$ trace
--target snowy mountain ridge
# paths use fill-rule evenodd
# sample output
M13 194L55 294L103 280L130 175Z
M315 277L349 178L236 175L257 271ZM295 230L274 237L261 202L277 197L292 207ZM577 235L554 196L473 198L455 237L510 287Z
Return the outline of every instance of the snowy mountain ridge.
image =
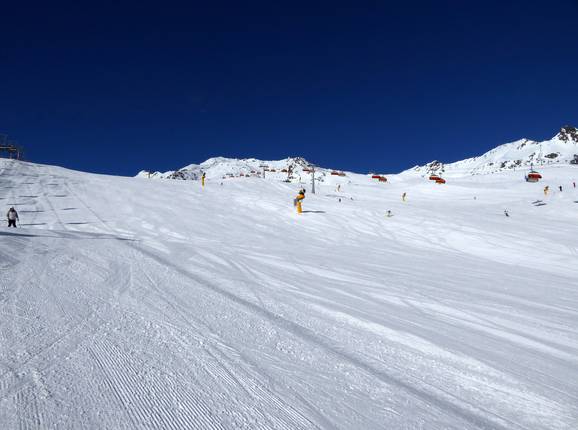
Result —
M422 166L416 166L403 172L403 174L427 176L433 173L440 175L463 176L497 173L497 172L555 164L578 164L578 128L565 125L552 139L540 142L524 138L513 142L502 144L480 156L450 163L445 163L435 160ZM190 164L177 170L164 172L151 172L144 170L138 173L137 177L184 180L199 180L204 172L208 179L223 179L244 176L265 177L293 182L302 182L310 173L311 163L302 157L289 157L281 160L267 161L254 158L243 159L220 157L213 157L199 164ZM323 183L329 175L338 171L326 168L316 167L317 179Z
M159 172L151 172L144 170L138 173L137 177L161 179L192 180L199 180L204 173L207 179L224 179L236 177L265 177L293 182L300 182L310 175L310 170L314 165L301 157L290 157L280 160L273 160L267 161L254 158L243 159L220 157L213 157L199 164L191 164L175 171ZM315 166L316 179L322 182L333 172L344 174L341 172Z
M571 126L564 126L553 138L543 141L536 141L524 138L519 140L501 145L479 156L451 163L445 163L435 160L423 166L417 166L404 173L417 173L424 176L434 173L455 176L489 174L509 170L515 170L519 168L528 168L554 164L578 164L578 129Z

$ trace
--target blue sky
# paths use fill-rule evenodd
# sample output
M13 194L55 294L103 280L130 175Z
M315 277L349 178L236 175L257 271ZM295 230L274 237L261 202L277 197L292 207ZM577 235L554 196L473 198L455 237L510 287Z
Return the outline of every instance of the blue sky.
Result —
M8 133L25 147L29 160L96 172L131 175L142 169L169 170L217 156L275 159L301 155L320 165L355 171L397 171L436 159L452 161L480 154L499 144L524 137L540 139L552 137L563 124L578 124L578 47L578 1L467 1L403 2L365 1L347 2L122 2L30 3L12 2L3 6L0 34L0 132Z

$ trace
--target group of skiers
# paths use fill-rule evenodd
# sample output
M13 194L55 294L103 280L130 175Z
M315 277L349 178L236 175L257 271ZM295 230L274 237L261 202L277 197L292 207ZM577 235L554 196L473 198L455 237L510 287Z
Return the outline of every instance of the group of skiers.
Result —
M8 227L12 227L16 228L16 223L19 219L17 211L12 207L8 210L7 215ZM301 188L299 191L297 196L294 200L294 204L297 208L297 213L302 213L302 207L301 203L305 196L305 189ZM549 191L549 186L544 186L544 195L547 195ZM406 191L402 195L402 201L406 202L407 195ZM390 210L388 210L386 216L389 217L393 216ZM202 178L202 182L204 187L205 175L203 172ZM508 218L509 214L507 210L503 211ZM562 186L560 185L558 190L562 191ZM340 191L340 186L339 184L337 190ZM573 184L574 188L576 187L575 181ZM476 199L475 195L473 199ZM341 199L338 200L341 201Z

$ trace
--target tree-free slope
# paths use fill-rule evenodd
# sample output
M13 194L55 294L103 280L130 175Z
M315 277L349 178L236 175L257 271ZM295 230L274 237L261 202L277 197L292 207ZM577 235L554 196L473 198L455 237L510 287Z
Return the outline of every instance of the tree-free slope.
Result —
M374 183L367 176L349 175L338 193L328 182L306 198L302 216L295 214L291 202L298 185L253 178L209 181L203 190L198 181L163 181L95 175L29 163L0 161L0 200L5 209L14 204L21 216L21 230L0 229L0 423L2 428L175 428L359 429L384 428L471 429L573 429L578 421L578 339L577 236L578 194L570 184L575 171L570 167L544 169L545 183L526 184L518 171L457 179L440 186L416 177L392 176L387 184ZM541 193L545 184L564 185L564 192Z

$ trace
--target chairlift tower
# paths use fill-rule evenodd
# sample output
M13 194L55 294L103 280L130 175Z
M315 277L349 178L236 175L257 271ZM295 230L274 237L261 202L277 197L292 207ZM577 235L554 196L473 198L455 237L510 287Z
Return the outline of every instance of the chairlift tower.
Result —
M312 194L315 194L315 167L314 165L310 165L310 169L312 177L312 191L311 189Z
M2 153L6 153L7 157L11 159L15 159L20 160L23 158L23 152L21 147L19 147L16 141L9 140L7 134L0 134L0 156Z

